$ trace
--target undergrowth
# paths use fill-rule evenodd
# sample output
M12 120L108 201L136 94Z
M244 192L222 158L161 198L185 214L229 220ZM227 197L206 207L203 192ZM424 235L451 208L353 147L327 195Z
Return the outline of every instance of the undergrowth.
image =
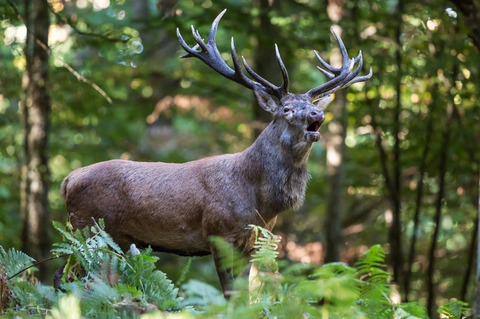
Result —
M260 226L248 225L255 234L255 253L250 260L257 273L249 279L238 276L234 284L235 289L227 302L221 292L207 284L193 279L181 286L180 292L164 274L154 266L159 257L151 256L151 248L140 252L134 247L125 254L105 231L102 219L96 226L75 232L55 222L53 227L63 234L63 241L54 245L52 259L63 256L68 257L62 276L64 283L56 293L52 287L41 285L36 281L31 267L35 261L24 253L11 249L7 252L0 245L0 313L13 318L31 317L59 319L80 318L284 318L398 318L406 319L428 318L424 306L414 302L397 304L392 299L396 288L390 284L391 276L385 269L385 253L379 245L374 246L364 253L353 267L340 263L326 264L320 267L306 264L294 264L279 271L277 245L279 238ZM247 261L227 243L218 238L213 238L222 259L224 267L232 268L235 275L241 274ZM460 318L471 313L466 303L451 301L439 308L438 312L445 318ZM182 273L182 283L185 277Z

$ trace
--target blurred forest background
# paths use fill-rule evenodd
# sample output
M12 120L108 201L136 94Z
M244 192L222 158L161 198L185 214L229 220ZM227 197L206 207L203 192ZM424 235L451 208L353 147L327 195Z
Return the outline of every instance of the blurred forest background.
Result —
M66 222L66 211L59 192L61 181L73 170L96 162L119 158L140 161L184 162L212 155L242 151L251 144L271 118L255 104L253 93L233 82L229 82L198 60L177 58L184 53L175 34L177 26L190 46L195 43L189 32L193 24L204 38L218 12L228 8L218 30L217 43L224 59L231 64L230 37L234 37L237 50L261 76L278 85L282 78L275 58L274 43L278 45L292 82L290 92L303 93L327 80L317 69L313 49L335 66L340 64L338 46L329 29L332 25L341 36L352 57L363 51L365 75L372 66L373 78L337 94L326 112L326 120L321 129L322 140L314 146L309 162L310 179L304 205L296 212L280 215L274 233L281 235L280 256L285 264L294 261L319 264L336 261L353 264L360 253L379 243L389 252L389 267L398 286L398 299L422 302L431 310L453 297L473 304L479 174L480 109L478 105L480 26L478 6L473 0L358 0L111 0L0 0L0 246L19 248L38 260L47 258L53 242L51 220ZM194 258L188 277L219 285L211 257ZM164 254L158 265L174 282L178 280L188 258ZM50 285L53 272L63 261L40 266L39 277Z

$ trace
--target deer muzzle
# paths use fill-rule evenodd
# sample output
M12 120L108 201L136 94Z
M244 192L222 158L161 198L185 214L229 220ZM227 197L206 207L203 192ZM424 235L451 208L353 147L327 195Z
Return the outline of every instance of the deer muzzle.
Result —
M317 142L320 138L320 134L318 131L325 119L325 115L324 115L323 111L315 110L313 110L308 113L307 118L307 126L305 130L305 138L311 141L312 142Z

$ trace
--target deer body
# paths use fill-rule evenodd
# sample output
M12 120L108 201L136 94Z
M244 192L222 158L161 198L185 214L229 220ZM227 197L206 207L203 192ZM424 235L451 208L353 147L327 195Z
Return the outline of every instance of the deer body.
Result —
M273 115L273 120L252 145L243 152L206 158L182 164L148 163L114 160L91 165L74 171L63 181L61 193L64 198L71 223L76 230L93 224L92 218L105 220L106 229L125 252L132 243L140 247L152 246L156 250L191 256L212 254L225 297L233 279L231 272L222 268L215 248L209 238L217 235L232 244L248 257L253 251L253 232L245 228L250 224L273 226L279 213L299 207L302 203L308 178L307 161L313 144L320 139L319 129L325 118L323 111L330 101L332 92L369 78L372 72L365 76L357 76L362 66L361 52L355 59L350 59L341 39L335 32L343 58L342 67L337 69L324 62L316 52L317 58L328 71L318 68L331 80L303 94L288 94L289 77L276 47L276 54L283 78L283 84L277 87L256 74L243 58L245 69L255 81L244 75L237 56L232 39L231 47L234 69L230 68L222 58L216 47L215 38L219 21L225 10L213 22L206 44L192 26L192 33L198 45L190 49L176 29L180 43L187 53L184 58L196 57L225 77L240 84L253 91L260 106ZM58 279L54 284L58 288L63 269L59 269L54 277Z
M308 177L306 164L312 142L299 154L278 150L278 137L272 137L276 132L273 122L260 136L252 146L240 153L215 156L181 164L136 162L120 160L114 160L95 164L73 171L62 183L62 192L73 228L81 229L92 224L92 218L105 220L106 230L124 251L133 243L140 247L152 246L156 250L191 256L207 255L211 253L209 236L220 236L246 253L252 250L251 233L245 228L250 224L263 225L262 217L273 228L277 214L290 209L299 207L302 203Z

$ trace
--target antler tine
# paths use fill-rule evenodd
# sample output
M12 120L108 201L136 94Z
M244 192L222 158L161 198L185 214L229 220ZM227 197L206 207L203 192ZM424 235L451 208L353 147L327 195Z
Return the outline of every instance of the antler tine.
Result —
M277 60L281 70L283 79L283 82L280 88L281 92L282 90L282 95L286 95L288 93L289 79L287 70L280 55L277 44L275 44L275 48Z
M322 69L321 67L317 66L317 69L320 71L330 79L332 79L336 76L335 75L327 71Z
M363 65L362 51L361 50L355 59L349 59L347 51L343 42L333 28L331 29L338 41L342 57L342 67L339 69L332 67L324 61L315 50L315 54L320 62L328 71L324 70L320 67L316 67L331 80L318 87L310 90L305 94L314 100L318 99L333 93L340 89L345 88L352 84L366 80L370 78L372 74L371 69L369 75L357 77ZM352 73L353 68L358 62L358 65Z
M360 51L358 56L354 59L352 64L355 65L358 60L359 62L359 63L356 69L345 78L343 82L346 83L347 83L357 76L361 69L363 65L362 52Z
M179 29L178 27L176 31L177 37L182 47L187 53L179 57L181 58L185 58L192 57L196 56L193 54L198 53L201 51L197 51L196 48L198 45L198 44L192 48L189 47L184 40L180 33Z
M335 68L331 66L322 59L316 50L314 50L314 52L317 58L322 65L329 71L333 73L338 75L340 73L341 69Z
M211 26L207 42L205 43L196 29L192 26L192 33L197 45L192 48L188 46L182 37L177 27L177 36L183 49L188 53L180 57L182 58L196 57L216 71L228 79L232 80L250 89L260 89L268 94L273 95L280 99L288 94L288 75L285 67L281 59L277 48L277 59L282 71L283 83L281 87L277 87L264 79L254 72L243 59L247 71L256 81L249 78L243 73L234 45L233 37L231 41L231 51L234 68L233 70L223 59L216 45L216 35L220 20L227 10L225 9L217 16ZM196 50L199 46L202 50Z
M248 78L241 72L235 71L231 69L221 56L215 44L215 38L216 32L220 18L222 17L226 10L223 10L214 21L210 30L209 37L207 43L204 43L198 31L196 31L192 25L192 34L197 43L197 44L194 48L190 48L186 43L180 33L179 29L177 27L177 36L182 47L188 53L180 57L183 58L196 57L225 77L238 83L250 89L254 88L259 85ZM196 50L194 49L200 45L201 50Z
M267 89L267 93L274 95L279 98L281 98L278 93L278 87L277 87L260 76L254 71L250 67L243 56L242 57L243 63L245 67L245 68L250 75L251 76L263 86Z
M243 81L247 82L251 82L256 84L257 87L259 85L248 78L246 77L242 71L235 48L234 44L234 40L232 36L231 41L231 50L232 60L234 65L235 73L239 75Z
M216 42L216 35L219 23L219 22L227 10L228 9L225 9L217 16L212 24L209 34L208 41L208 43L214 45Z
M339 45L341 51L342 57L342 66L346 64L346 63L349 59L347 51L343 42L341 39L332 27L331 29L335 36ZM335 68L330 65L323 60L316 50L314 50L314 52L316 56L319 61L327 70L336 75L340 74L342 70L342 68ZM319 68L320 71L325 74L329 77L331 78L329 74L328 76L324 71ZM357 58L356 60L355 58L355 65L358 61Z
M359 76L353 79L349 82L345 84L342 88L345 88L351 85L359 82L363 82L371 78L373 73L372 70L371 66L368 74L363 76Z
M206 45L200 35L198 31L194 29L193 25L191 26L192 34L195 40L202 49L203 50L207 50Z
M353 63L353 59L349 60L342 66L342 70L340 74L334 78L318 87L310 90L305 94L309 96L313 99L317 99L317 98L325 96L323 93L326 92L330 92L332 88L339 87L339 85L338 84L342 82L351 72L353 68L354 64Z
M350 59L348 55L348 53L344 44L342 40L338 34L335 31L333 27L331 27L331 30L334 34L338 42L339 46L342 56L342 69L344 64L345 65Z

